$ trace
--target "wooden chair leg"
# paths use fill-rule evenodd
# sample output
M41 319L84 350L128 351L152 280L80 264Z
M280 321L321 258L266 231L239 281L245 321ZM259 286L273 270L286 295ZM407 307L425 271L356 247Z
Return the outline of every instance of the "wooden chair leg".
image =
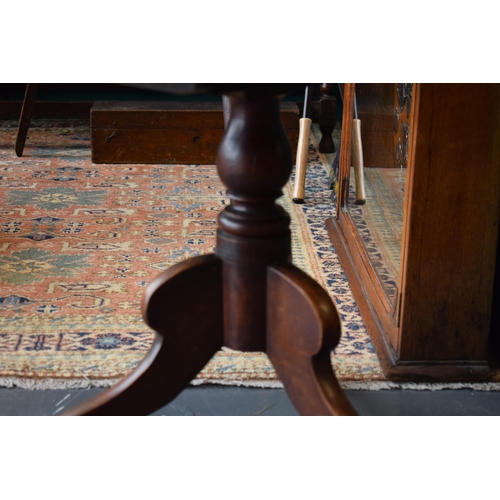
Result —
M158 334L152 347L146 357L132 373L116 385L92 399L68 411L64 415L147 415L167 404L176 397L203 368L223 344L222 296L222 263L214 254L189 259L173 266L156 278L147 289L143 303L143 314L146 321Z
M18 157L22 156L30 123L32 117L39 84L27 84L25 95L23 102L15 143L15 152Z
M332 134L336 124L336 118L337 104L336 99L333 95L334 84L329 84L325 83L321 85L320 90L322 95L319 102L319 111L318 122L321 133L321 139L319 145L319 152L327 154L334 153L336 149L333 141Z
M339 385L331 365L330 356L331 351L339 342L341 329L339 316L328 294L308 275L291 264L268 267L267 347L266 351L293 404L302 415L337 415L350 416L357 414Z

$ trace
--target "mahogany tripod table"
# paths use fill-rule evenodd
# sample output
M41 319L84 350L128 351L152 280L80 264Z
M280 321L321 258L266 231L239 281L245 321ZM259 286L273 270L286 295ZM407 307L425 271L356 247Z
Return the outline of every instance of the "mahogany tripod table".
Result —
M267 353L293 404L302 415L356 415L355 411L341 389L331 366L330 353L340 340L340 318L328 294L310 277L291 263L291 240L288 213L275 203L292 171L291 149L280 120L280 95L304 86L281 84L133 84L144 88L179 93L203 91L219 92L228 95L231 105L231 118L218 152L217 167L221 180L227 187L231 203L218 217L216 254L194 257L172 266L157 277L146 290L142 305L143 318L157 333L152 348L134 371L116 385L97 396L69 410L65 415L147 415L169 403L184 389L222 346L241 351L261 351Z

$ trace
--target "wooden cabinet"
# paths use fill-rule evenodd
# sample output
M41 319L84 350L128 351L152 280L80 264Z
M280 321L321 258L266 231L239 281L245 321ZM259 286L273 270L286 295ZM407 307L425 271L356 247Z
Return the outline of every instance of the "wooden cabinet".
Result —
M489 377L488 353L500 206L500 85L496 84L395 84L345 84L343 118L336 217L326 221L330 235L387 378L395 380L481 380ZM356 205L351 170L352 122L355 96L361 121L365 161L366 205Z

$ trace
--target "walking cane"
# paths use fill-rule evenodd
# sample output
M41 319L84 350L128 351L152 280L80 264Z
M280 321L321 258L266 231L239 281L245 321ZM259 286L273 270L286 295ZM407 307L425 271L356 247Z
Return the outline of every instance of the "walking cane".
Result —
M309 136L312 120L309 118L311 105L311 97L310 86L306 86L303 112L303 116L299 121L299 135L296 160L295 184L292 198L294 203L300 204L304 203L305 195L305 182L308 158Z
M364 166L361 133L361 122L358 117L357 104L355 91L354 94L354 114L352 134L352 159L355 177L355 196L357 205L362 205L366 203L366 198L364 182Z

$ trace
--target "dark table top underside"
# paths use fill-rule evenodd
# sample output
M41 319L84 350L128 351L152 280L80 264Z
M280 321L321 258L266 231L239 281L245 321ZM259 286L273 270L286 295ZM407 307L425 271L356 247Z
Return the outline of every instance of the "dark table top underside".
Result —
M212 93L221 94L237 92L244 92L249 96L284 95L299 90L304 89L307 84L287 83L264 84L244 83L126 83L121 85L148 90L174 94L183 94Z

